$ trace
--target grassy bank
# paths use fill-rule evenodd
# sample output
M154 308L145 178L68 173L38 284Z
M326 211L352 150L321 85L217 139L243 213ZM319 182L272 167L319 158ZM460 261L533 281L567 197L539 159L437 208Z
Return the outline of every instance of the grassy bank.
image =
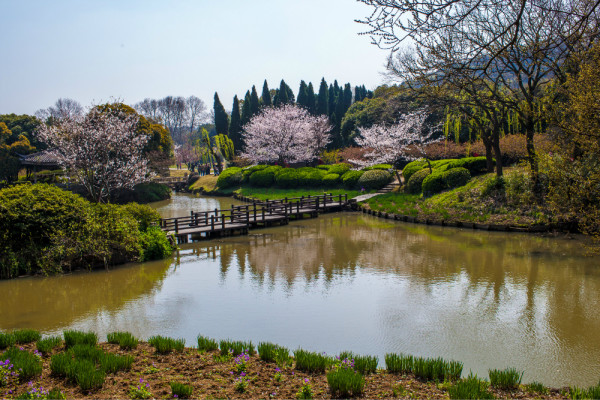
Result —
M323 195L323 193L333 194L335 196L347 194L349 199L365 193L370 193L374 190L362 192L359 190L350 190L338 188L331 188L307 189L301 188L291 189L243 187L235 191L239 194L243 196L255 198L260 200L264 200L268 199L273 200L286 198L294 198L294 197Z
M555 390L536 384L524 385L520 383L522 373L512 369L500 371L490 370L489 381L473 377L461 379L462 363L440 359L427 359L397 354L388 354L385 358L387 369L378 368L379 360L375 357L357 355L347 352L333 356L298 349L292 352L285 348L268 343L239 342L227 340L218 341L198 336L197 347L184 347L184 340L156 336L143 343L127 332L118 332L108 335L110 343L98 343L95 334L71 331L66 331L63 337L40 339L36 332L0 334L0 358L10 360L6 367L0 366L0 393L5 398L23 398L29 393L52 390L53 398L63 395L67 398L319 398L352 397L377 398L483 398L568 398L576 393L584 396L596 393L587 389Z
M546 206L535 201L527 183L528 177L528 170L524 167L514 167L506 169L504 178L500 182L494 174L485 174L473 177L466 185L447 191L429 196L399 192L380 195L362 202L366 206L371 210L403 215L415 216L432 220L450 222L465 222L519 226L546 225L560 222Z

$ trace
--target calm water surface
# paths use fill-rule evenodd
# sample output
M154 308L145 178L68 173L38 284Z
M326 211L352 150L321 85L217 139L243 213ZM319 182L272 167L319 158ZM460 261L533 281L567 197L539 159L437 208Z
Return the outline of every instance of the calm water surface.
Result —
M513 366L525 371L524 382L535 380L554 386L596 384L600 377L600 258L586 256L587 250L581 240L422 226L378 219L358 213L325 214L316 219L293 222L287 226L251 231L251 235L185 244L170 260L124 266L111 270L44 278L24 278L0 282L0 329L35 328L51 335L67 328L94 330L103 339L108 331L127 330L142 338L157 334L185 338L190 347L198 334L212 337L275 342L293 349L298 347L333 354L346 350L383 357L386 352L403 352L420 356L441 357L463 361L466 369L487 377L487 369ZM177 195L172 200L154 204L163 216L183 216L195 211L228 208L236 201Z

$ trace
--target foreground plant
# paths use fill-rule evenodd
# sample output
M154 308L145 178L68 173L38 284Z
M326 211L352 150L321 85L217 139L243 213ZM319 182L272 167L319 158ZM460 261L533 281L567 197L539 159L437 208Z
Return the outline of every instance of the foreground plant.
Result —
M238 373L246 372L247 370L247 363L249 362L250 358L250 357L247 353L243 352L242 353L235 357L234 362L236 366L236 369Z
M107 335L107 342L114 344L119 344L120 348L123 349L129 350L137 348L138 344L138 339L133 336L130 332L112 332Z
M59 347L62 343L62 338L61 338L57 336L53 336L55 337L50 337L37 341L36 346L37 350L43 354L45 355L51 352L54 348Z
M520 372L513 368L508 368L504 370L490 369L488 372L491 386L507 390L513 390L518 388L521 382L524 372Z
M152 394L149 389L150 389L149 384L144 382L143 378L140 378L137 386L131 386L128 394L131 399L148 399L152 398Z
M480 379L475 375L470 374L466 379L459 381L449 388L448 392L450 399L493 399L494 395L488 391L488 382Z
M237 377L234 381L234 389L239 392L242 393L246 392L246 391L248 387L248 378L247 380L246 375L243 371L238 378Z
M11 378L18 378L18 373L14 370L13 365L9 359L6 359L4 362L0 361L0 387L7 386Z
M170 382L170 386L172 391L172 394L174 398L183 399L187 399L191 398L193 390L193 388L189 385L184 384L176 382Z
M305 378L304 381L303 385L297 393L296 396L297 399L313 399L313 393L312 388L310 384L309 378Z
M202 352L217 350L219 349L219 346L216 340L199 335L197 339L198 345L198 350Z
M35 342L41 339L41 335L39 331L28 329L18 330L13 332L14 337L17 344L25 344Z
M324 373L327 368L333 364L332 358L327 356L325 353L321 354L314 352L306 351L302 349L297 349L294 353L296 364L295 368L298 370L310 373Z
M42 374L42 366L41 357L28 351L12 347L0 356L0 359L9 360L13 366L14 371L18 371L18 377L20 381L27 381Z
M18 400L36 399L39 400L62 400L67 398L57 387L51 390L46 390L42 387L36 388L31 381L29 385L28 391L15 398Z
M165 354L169 353L173 350L180 352L182 352L184 348L185 344L185 339L175 339L167 337L159 336L153 336L148 339L148 343L155 348L157 353L161 354Z

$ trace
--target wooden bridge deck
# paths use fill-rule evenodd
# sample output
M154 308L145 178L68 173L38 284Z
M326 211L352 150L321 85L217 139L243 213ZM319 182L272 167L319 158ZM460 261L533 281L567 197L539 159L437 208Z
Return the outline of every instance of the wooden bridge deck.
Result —
M343 208L348 204L347 195L334 196L326 194L323 195L279 200L270 200L239 206L233 206L229 209L199 212L191 211L189 216L183 217L161 219L160 228L177 239L178 243L187 243L190 236L195 239L211 238L217 236L227 236L239 234L247 234L249 230L258 228L271 226L275 224L286 225L290 219L301 219L305 217L317 217L320 212L329 212Z

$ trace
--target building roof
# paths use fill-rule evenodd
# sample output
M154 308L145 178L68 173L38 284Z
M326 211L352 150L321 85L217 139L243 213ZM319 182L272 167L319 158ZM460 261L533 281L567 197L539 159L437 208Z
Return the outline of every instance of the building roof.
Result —
M50 150L46 150L44 151L27 155L21 157L21 161L22 165L33 166L56 167L58 168L59 166L58 158L54 152Z

